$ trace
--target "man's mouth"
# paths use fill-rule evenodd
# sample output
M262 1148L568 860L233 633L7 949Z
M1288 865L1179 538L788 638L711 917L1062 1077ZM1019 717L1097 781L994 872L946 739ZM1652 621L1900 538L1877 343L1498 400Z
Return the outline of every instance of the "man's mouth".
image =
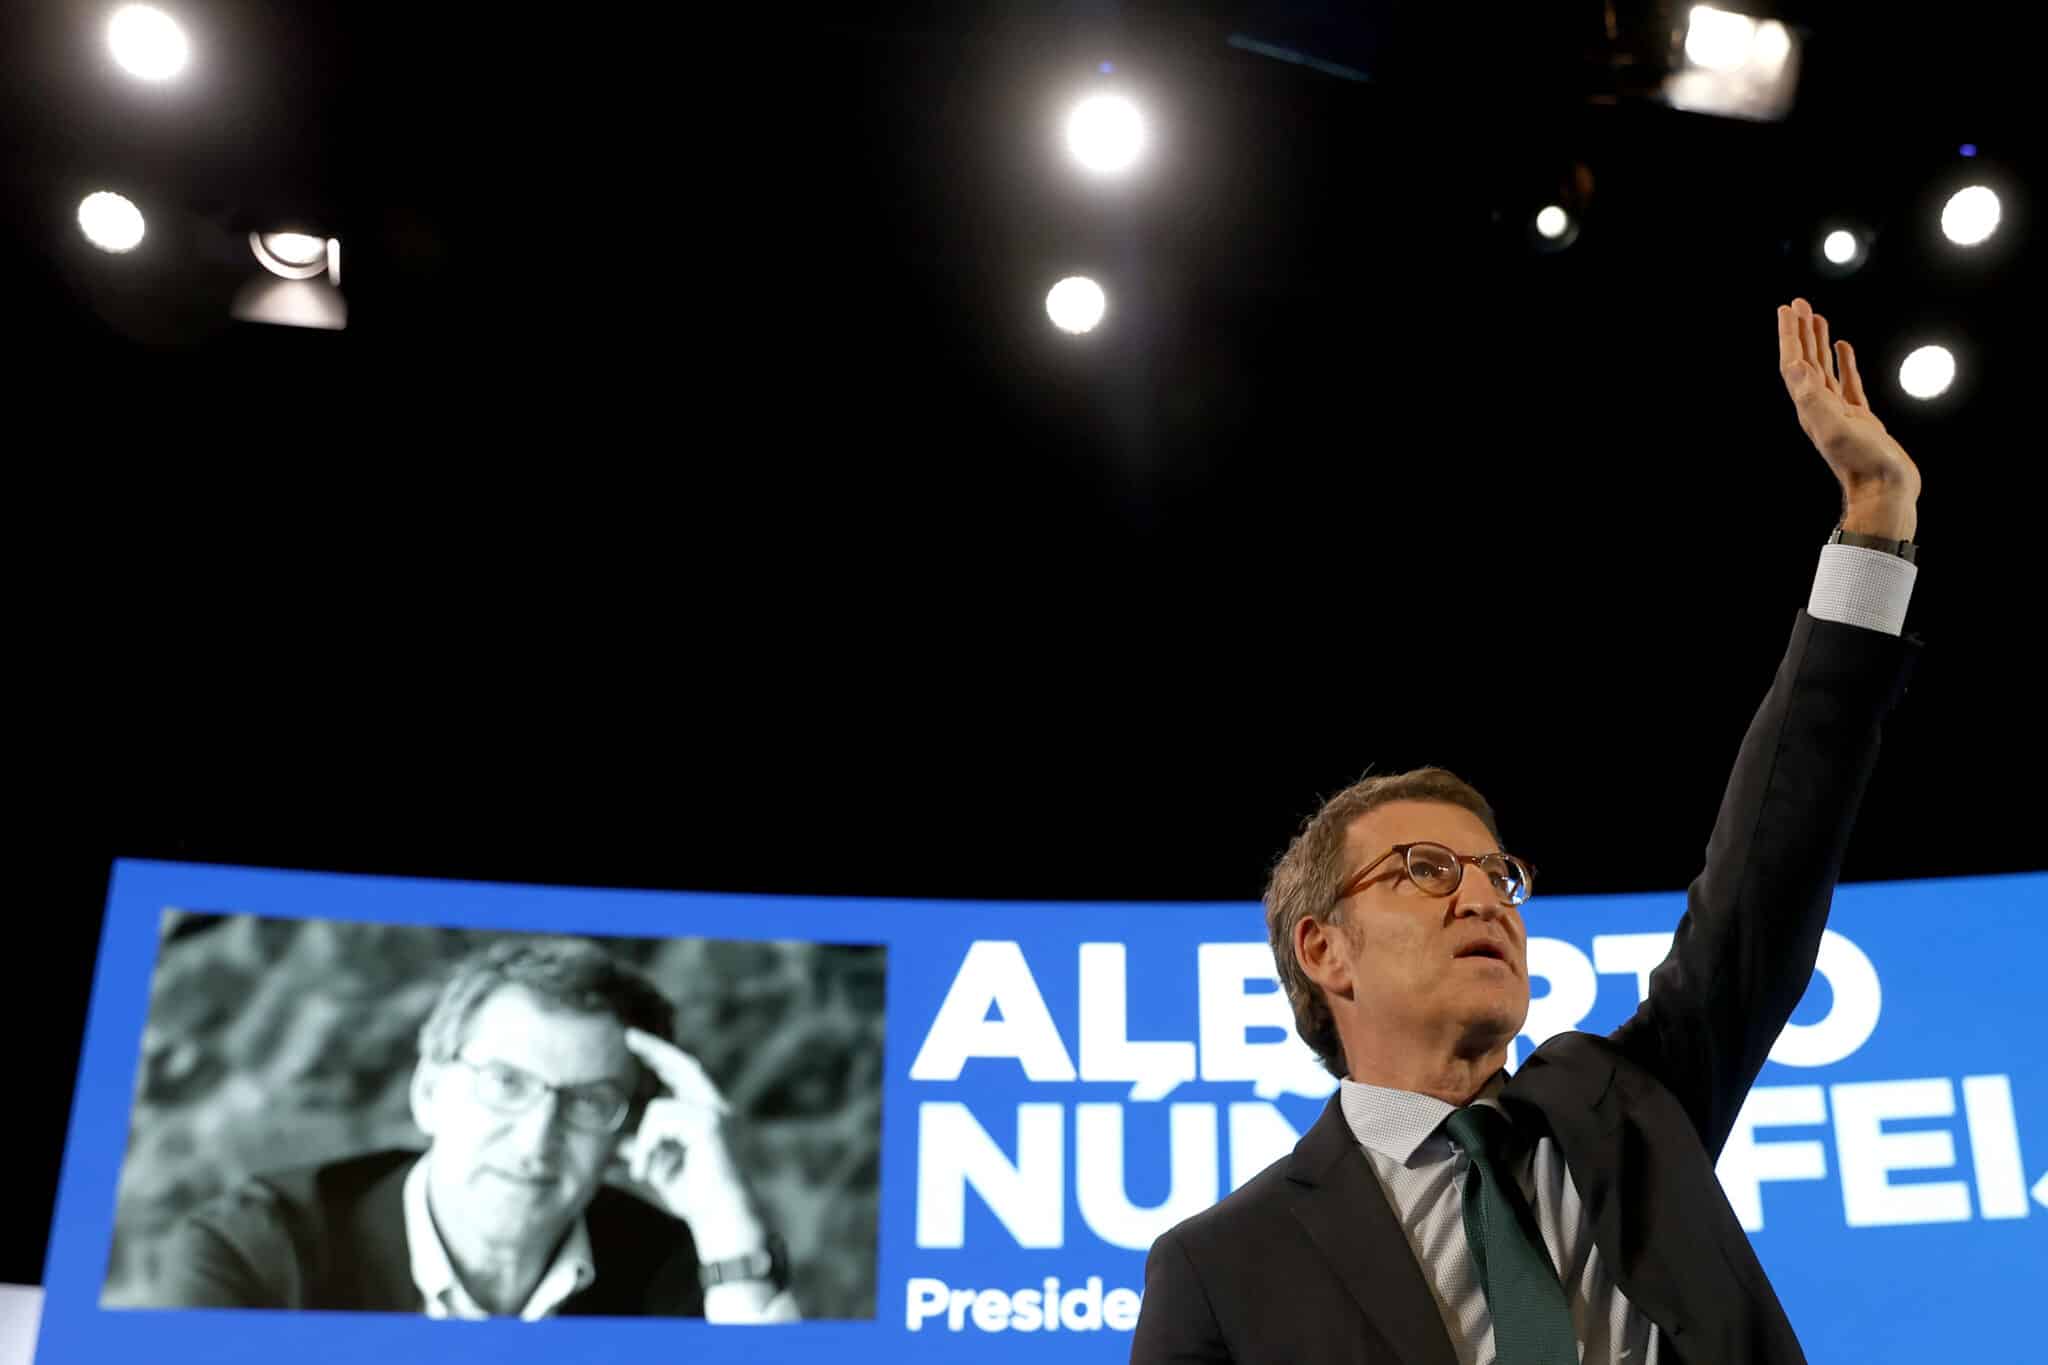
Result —
M1497 945L1490 943L1478 943L1461 950L1456 954L1458 960L1477 958L1488 959L1508 965L1508 959L1504 951Z

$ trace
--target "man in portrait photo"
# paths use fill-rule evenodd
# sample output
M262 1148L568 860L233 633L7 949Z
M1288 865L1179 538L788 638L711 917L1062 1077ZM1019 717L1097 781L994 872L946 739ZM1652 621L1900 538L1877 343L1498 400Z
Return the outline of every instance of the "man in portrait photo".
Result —
M245 1307L422 1313L433 1318L665 1315L732 1323L796 1321L786 1253L763 1219L729 1149L726 1102L697 1062L672 1042L674 1008L645 976L590 940L517 935L497 940L463 961L446 982L423 1025L409 1091L411 1115L428 1142L424 1150L386 1150L255 1177L186 1215L169 1239L150 1301L160 1307Z

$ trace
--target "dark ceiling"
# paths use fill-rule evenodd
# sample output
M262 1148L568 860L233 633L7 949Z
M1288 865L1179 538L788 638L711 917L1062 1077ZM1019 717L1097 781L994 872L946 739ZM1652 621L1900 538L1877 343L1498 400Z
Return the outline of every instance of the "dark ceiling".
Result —
M878 5L752 27L685 8L556 11L189 0L202 63L180 88L144 93L113 80L95 43L100 5L9 3L0 94L16 482L32 904L54 996L31 1011L50 1047L31 1162L53 1175L108 858L121 853L503 879L910 896L1250 899L1294 824L1360 770L1442 762L1479 783L1558 893L1676 888L1693 873L1734 747L1805 596L1836 497L1777 380L1773 307L1805 294L1877 371L1926 338L1957 350L1963 377L1943 400L1914 405L1888 379L1872 403L1924 469L1922 576L1909 622L1928 650L1891 732L1846 874L1854 880L2038 869L2039 669L2038 143L2022 139L2027 43L1990 7L1781 6L1810 44L1798 107L1783 125L1747 125L1616 99L1602 6ZM336 335L228 323L237 233L291 221L342 237L352 325ZM1146 98L1160 146L1135 184L1084 185L1056 155L1061 103L1107 60ZM110 183L146 204L153 249L118 259L89 251L67 219L81 192ZM1945 248L1933 217L1965 175L2000 187L2006 226L1977 254ZM1076 269L1104 280L1110 322L1079 342L1045 325L1045 288ZM1811 268L1814 228L1839 213L1878 229L1870 266L1832 282ZM1568 185L1587 226L1568 252L1532 253L1522 223ZM1360 83L1231 47L1237 33L1368 71ZM35 1276L40 1240L0 1261L0 1279Z

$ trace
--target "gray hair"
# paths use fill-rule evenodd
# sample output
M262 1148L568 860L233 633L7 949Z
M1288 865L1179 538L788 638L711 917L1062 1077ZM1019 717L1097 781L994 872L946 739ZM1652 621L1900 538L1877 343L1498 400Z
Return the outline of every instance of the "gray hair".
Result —
M1301 966L1294 949L1296 927L1304 917L1328 922L1344 873L1342 857L1348 831L1357 818L1382 805L1401 800L1435 801L1458 806L1476 814L1497 843L1500 836L1491 807L1477 790L1444 768L1427 767L1400 773L1366 777L1329 798L1307 822L1275 864L1262 899L1277 972L1293 1011L1299 1036L1317 1053L1326 1069L1341 1079L1349 1072L1333 1017L1321 991Z

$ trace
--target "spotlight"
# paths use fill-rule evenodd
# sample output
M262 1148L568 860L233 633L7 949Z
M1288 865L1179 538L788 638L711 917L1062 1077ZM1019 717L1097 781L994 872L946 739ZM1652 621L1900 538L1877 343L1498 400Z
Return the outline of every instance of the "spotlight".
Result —
M1062 330L1074 334L1088 333L1099 324L1106 311L1106 300L1103 290L1096 282L1085 277L1077 276L1063 279L1053 286L1046 297L1046 310L1053 323Z
M1132 167L1144 150L1146 139L1143 121L1135 104L1124 96L1103 94L1085 98L1074 108L1067 121L1066 132L1069 151L1085 169L1097 174L1110 175L1124 172Z
M189 43L182 29L168 14L152 6L133 4L118 9L108 22L107 37L112 54L121 67L136 78L153 82L167 80L183 70L189 57Z
M1781 120L1790 109L1797 81L1800 48L1793 31L1776 19L1763 20L1705 5L1691 7L1682 46L1686 65L1665 79L1661 95L1672 107L1683 110L1762 121Z
M1941 228L1947 239L1958 246L1973 247L1987 240L1996 229L2000 221L2001 207L1998 195L1986 185L1972 185L1958 191L1948 199L1941 213Z
M1578 238L1580 231L1580 220L1560 204L1552 203L1539 210L1529 221L1530 242L1539 252L1559 252L1571 246Z
M1843 278L1861 269L1868 260L1874 237L1866 225L1859 222L1837 220L1816 226L1811 267L1825 278Z
M329 330L344 330L347 320L347 304L339 289L340 243L337 239L293 231L249 234L250 247L257 261L275 278L257 278L241 287L230 306L231 316L243 321Z
M251 247L258 261L270 272L286 279L308 279L328 271L329 239L296 232L262 234L251 232L250 238Z
M87 195L78 206L77 219L83 234L95 247L110 253L124 253L136 247L145 235L144 219L138 208L125 197L110 191L101 191Z
M1918 348L1909 354L1901 364L1899 372L1899 386L1910 397L1925 400L1939 396L1951 386L1956 374L1956 364L1953 354L1945 347L1930 344Z

